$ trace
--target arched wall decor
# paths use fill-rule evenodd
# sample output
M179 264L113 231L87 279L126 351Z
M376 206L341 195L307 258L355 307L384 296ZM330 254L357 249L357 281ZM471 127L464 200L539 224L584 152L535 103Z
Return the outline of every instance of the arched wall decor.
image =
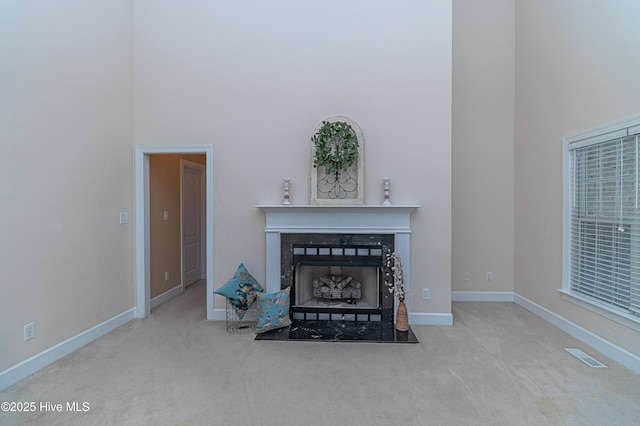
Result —
M310 203L317 205L329 204L334 205L343 205L364 204L364 139L362 130L355 121L348 117L342 116L333 116L324 119L315 127L311 141L311 190ZM317 135L326 122L331 123L345 123L350 126L354 133L358 145L357 150L357 158L355 162L344 170L339 170L328 173L325 166L316 164L316 146L313 136ZM338 137L332 144L332 150L339 150L343 142Z

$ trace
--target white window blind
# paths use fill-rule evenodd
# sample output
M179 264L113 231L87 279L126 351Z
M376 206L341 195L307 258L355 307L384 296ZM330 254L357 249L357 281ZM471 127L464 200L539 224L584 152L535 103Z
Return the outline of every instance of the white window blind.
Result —
M629 127L609 134L579 140L568 144L570 159L569 280L570 290L628 313L640 314L640 136L631 132L636 129Z

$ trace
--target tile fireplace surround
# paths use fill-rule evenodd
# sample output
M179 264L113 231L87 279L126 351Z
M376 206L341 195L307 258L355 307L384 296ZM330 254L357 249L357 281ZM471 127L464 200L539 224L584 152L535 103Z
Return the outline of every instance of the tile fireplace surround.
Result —
M265 234L266 238L266 279L265 288L267 292L275 292L285 286L284 280L289 271L282 271L282 236L288 234L332 234L336 235L363 234L384 234L393 236L393 249L402 257L406 292L410 294L411 283L410 252L410 215L419 205L260 205L256 206L266 214ZM313 339L328 340L394 342L418 342L412 332L396 332L393 324L375 323L365 324L359 321L298 321L294 320L292 327L258 336L260 340L309 340ZM410 301L407 297L406 303L410 309Z

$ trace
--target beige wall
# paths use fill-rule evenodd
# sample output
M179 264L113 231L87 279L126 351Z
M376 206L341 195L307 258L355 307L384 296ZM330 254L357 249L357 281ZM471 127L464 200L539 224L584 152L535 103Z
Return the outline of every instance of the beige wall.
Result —
M515 13L513 0L455 0L453 12L453 220L452 290L468 292L487 291L514 291L514 153L515 41ZM493 281L486 282L486 272L493 272ZM465 271L469 279L465 281Z
M283 178L291 178L291 199L296 205L310 202L310 136L317 123L325 117L338 114L351 116L363 129L365 140L365 202L375 204L382 203L382 178L391 177L393 203L416 203L425 206L413 215L413 289L410 310L450 313L451 237L451 1L370 2L366 0L310 2L292 0L236 2L135 1L134 8L134 140L136 144L214 143L214 287L224 284L241 261L263 283L265 278L265 256L264 215L255 205L281 202ZM421 287L431 288L432 301L421 301Z
M558 290L562 285L562 138L569 134L640 113L640 34L636 20L640 14L640 3L636 1L618 1L598 0L587 2L575 0L516 1L516 148L515 153L516 225L515 262L516 292L530 300L635 354L640 356L640 334L563 300Z
M119 225L119 212L128 211L132 220L133 166L131 140L131 5L129 0L116 0L84 2L61 1L3 1L0 13L0 290L0 372L5 369L123 312L134 307L133 266L133 224ZM27 342L23 340L23 325L34 321L36 338Z
M207 160L204 155L149 155L150 225L150 297L153 298L166 292L181 284L181 237L180 174L180 160L183 159L205 165ZM164 211L169 213L169 220L164 220ZM165 271L169 272L169 280L165 281Z

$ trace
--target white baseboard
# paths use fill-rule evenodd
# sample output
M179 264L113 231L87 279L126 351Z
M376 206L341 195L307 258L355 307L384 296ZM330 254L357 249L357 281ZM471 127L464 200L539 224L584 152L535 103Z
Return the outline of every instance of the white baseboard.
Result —
M151 299L151 309L153 309L165 302L179 295L184 290L180 284L175 287Z
M221 320L226 321L226 309L220 308L215 308L213 311L213 320Z
M527 299L515 293L515 303L559 328L577 339L599 351L605 355L638 374L640 374L640 357L608 341L570 321Z
M515 293L503 292L452 292L452 301L484 301L513 302L535 314L581 341L599 351L637 374L640 374L640 357L631 353L535 303ZM52 363L134 319L136 309L132 308L108 320L74 336L18 364L0 372L0 391L24 379ZM427 313L411 313L409 317L411 325L453 325L453 314ZM213 320L226 320L226 309L215 308ZM179 286L155 298L166 297L175 297L168 294L176 291Z
M133 308L80 333L5 370L0 373L0 391L3 390L24 379L52 363L110 332L135 318L136 309Z
M453 325L453 315L449 313L409 313L409 323L412 325Z
M476 301L489 302L514 302L514 292L461 292L453 291L451 294L451 300L455 302L456 301L464 302L469 301L478 302Z

